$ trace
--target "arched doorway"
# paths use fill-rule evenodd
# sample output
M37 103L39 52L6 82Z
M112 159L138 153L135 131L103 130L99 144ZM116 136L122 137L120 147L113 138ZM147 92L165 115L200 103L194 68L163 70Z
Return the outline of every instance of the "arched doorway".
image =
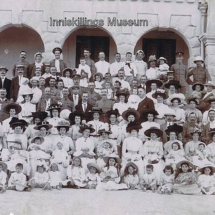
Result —
M117 48L115 42L111 36L105 31L103 29L97 28L92 28L86 27L88 28L80 28L77 30L72 32L66 39L63 45L63 52L64 62L66 62L69 67L74 68L78 67L79 62L80 58L83 54L84 49L87 49L91 51L91 57L96 63L98 60L98 53L103 51L106 55L106 61L111 62L115 61L114 60L114 56L117 51Z
M175 63L175 52L179 51L184 52L184 64L188 66L188 60L190 56L189 49L183 38L176 33L172 31L168 30L164 31L154 30L152 30L141 37L136 44L134 52L136 53L136 51L142 49L145 53L145 59L143 59L147 62L150 55L156 55L157 58L162 57L160 56L165 57L168 61L169 66L170 66Z
M0 33L0 42L1 40L0 47L0 59L1 65L7 66L9 70L7 74L9 78L12 78L12 70L14 63L18 61L20 52L21 51L23 50L27 52L27 56L26 60L30 63L34 62L34 54L39 51L40 52L44 52L44 45L42 40L39 34L35 31L28 27L13 27L13 26L5 29L1 32Z

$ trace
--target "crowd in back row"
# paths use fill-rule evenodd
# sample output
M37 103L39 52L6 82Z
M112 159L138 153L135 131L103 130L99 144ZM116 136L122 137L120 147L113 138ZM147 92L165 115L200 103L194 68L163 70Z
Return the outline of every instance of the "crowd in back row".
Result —
M26 54L23 50L20 54L20 59L14 66L13 72L14 78L10 81L6 76L8 69L4 66L0 66L0 148L1 152L0 175L0 190L4 193L6 189L23 190L30 190L35 187L46 189L67 187L72 188L78 188L82 187L101 190L139 189L157 191L161 193L206 194L213 194L215 190L214 166L215 162L215 97L213 93L215 86L211 80L209 72L203 67L204 61L201 57L196 57L194 61L197 67L189 69L183 64L184 53L176 52L176 63L170 68L165 58L161 57L157 60L155 56L150 56L147 64L143 61L144 53L141 49L136 53L136 61L132 62L132 53L126 53L126 62L121 62L120 53L115 53L116 61L111 64L105 61L105 55L102 51L96 64L90 57L90 52L86 50L78 68L74 69L68 68L60 57L62 50L58 47L53 49L55 59L49 63L42 63L42 53L35 53L35 62L30 64L25 60Z

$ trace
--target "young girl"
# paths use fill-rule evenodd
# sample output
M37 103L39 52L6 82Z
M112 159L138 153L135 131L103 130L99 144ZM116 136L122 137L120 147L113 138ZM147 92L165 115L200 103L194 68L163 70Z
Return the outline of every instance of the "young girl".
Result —
M100 175L102 183L98 184L96 188L98 190L115 190L128 189L126 184L119 184L120 180L120 166L121 160L117 155L113 154L109 155L109 156L104 158L106 165L103 169L101 174Z
M73 73L74 73L72 69L68 68L65 68L63 71L63 77L62 78L64 83L64 87L68 88L72 87L74 83L73 82L73 78L72 80Z
M176 165L176 164L185 159L185 154L183 148L181 148L180 144L177 142L173 142L172 145L172 151L171 149L169 153L166 157L166 165L171 165L175 171Z
M173 175L174 171L173 168L169 165L165 166L165 167L163 171L165 173L162 176L160 181L160 185L158 189L158 193L163 194L171 194L172 190L173 190L174 174Z
M214 174L215 170L214 167L209 164L204 165L202 168L199 169L200 174L201 174L198 179L198 184L200 185L202 193L208 195L215 194L215 181Z
M139 178L137 172L138 174L138 168L136 164L132 162L128 162L124 170L124 174L123 179L124 183L127 185L128 189L129 189L133 190L138 188L139 182Z
M149 164L147 165L146 166L146 172L141 179L140 184L141 189L144 191L149 190L153 190L151 191L155 192L157 188L157 182L156 177L153 171L154 168L153 165Z
M56 163L52 163L50 167L49 174L50 180L50 184L51 188L60 190L62 187L62 179L61 174L58 168L58 165Z
M101 173L101 170L97 164L93 163L89 163L87 166L87 167L89 171L86 175L87 188L90 189L96 189L97 186L101 181L99 174Z
M49 184L49 175L46 168L44 164L38 164L36 170L36 172L34 176L30 181L30 185L34 188L43 188L44 190L48 189L52 189L51 188Z
M6 192L6 185L7 173L6 175L7 170L7 166L4 162L0 162L0 193L2 193Z
M194 173L192 172L193 168L193 164L186 160L179 162L176 167L176 171L174 181L174 193L182 194L186 194L191 195L200 194L201 189L199 188L197 183L197 179Z
M96 73L94 76L95 89L94 90L96 93L101 94L101 91L103 87L102 88L103 80L103 75L100 73Z
M85 171L83 167L82 169L82 162L80 157L74 157L71 165L68 166L67 170L67 174L68 180L65 182L67 182L66 186L64 186L62 187L74 188L78 189L87 185L85 181L86 179Z

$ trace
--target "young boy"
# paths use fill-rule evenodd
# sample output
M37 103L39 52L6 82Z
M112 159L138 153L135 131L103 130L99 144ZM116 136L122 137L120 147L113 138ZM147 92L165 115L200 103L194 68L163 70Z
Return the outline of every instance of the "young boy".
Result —
M90 68L86 63L86 62L85 58L81 58L80 61L79 68L78 66L77 75L78 73L81 77L80 84L81 87L88 87L88 82L91 76L91 72Z
M46 63L45 66L45 73L41 76L44 77L45 79L51 77L50 69L51 67L50 68L50 63Z
M143 176L140 182L141 189L144 191L148 190L152 190L154 192L156 190L157 186L156 177L154 173L153 172L153 165L149 164L146 167L146 172Z

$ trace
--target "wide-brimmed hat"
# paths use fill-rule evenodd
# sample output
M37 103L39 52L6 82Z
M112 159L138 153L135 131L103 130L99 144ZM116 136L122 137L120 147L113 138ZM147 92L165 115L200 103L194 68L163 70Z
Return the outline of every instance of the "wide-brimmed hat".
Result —
M183 127L175 123L172 125L168 126L168 128L164 131L168 134L171 132L181 133L183 131Z
M65 77L65 74L68 70L70 73L70 77L74 76L72 75L74 74L72 69L70 68L65 68L62 73L63 73L63 77Z
M2 165L2 169L5 173L7 170L7 164L1 161L0 162L1 167Z
M86 117L85 113L83 111L77 110L69 114L69 120L73 122L75 121L75 117L78 116L82 118L82 119Z
M58 109L56 110L60 111L62 106L61 105L57 103L55 103L51 104L48 108L47 111L51 111L55 109Z
M62 53L62 49L59 47L55 47L52 51L53 54L55 54L55 51L60 51L60 53Z
M6 105L3 110L5 113L9 114L10 109L15 109L16 113L17 114L18 114L22 111L22 107L18 104L14 103L10 103Z
M202 57L200 56L196 56L193 62L195 63L197 61L202 61L203 64L204 62L204 61Z
M211 170L211 174L212 176L215 172L215 167L211 164L204 164L204 165L200 167L198 171L202 174L204 174L204 169L206 168L210 168Z
M189 166L189 168L193 169L194 166L190 161L186 160L182 160L184 161L179 161L181 162L177 163L176 167L177 169L181 168L181 165L185 163Z
M148 137L152 136L151 135L151 133L155 133L158 137L160 137L164 134L163 133L159 128L155 127L152 127L148 129L143 133Z
M11 128L14 129L15 127L20 126L23 128L23 127L27 127L28 125L28 124L25 120L21 120L15 117L13 117L11 121L9 123Z
M205 84L204 85L205 87L210 86L214 88L215 88L215 86L213 82L211 81L209 81Z
M132 162L128 162L125 167L124 169L124 173L128 168L130 166L132 166L136 172L138 172L138 168L136 164Z
M164 60L165 64L167 61L167 59L163 57L161 57L156 61L159 62L160 60Z
M122 89L118 90L117 89L116 95L117 97L121 96L121 95L126 97L130 95L129 94L128 90Z
M85 129L86 131L86 129L90 130L90 134L91 133L95 132L95 129L91 126L93 125L84 125L80 126L80 128L79 133L83 133Z
M134 121L135 122L129 122L129 123L126 128L126 131L130 133L133 129L134 130L139 131L142 127L138 122Z
M192 85L192 90L194 91L196 86L199 85L201 87L201 91L205 90L204 89L204 85L201 83L197 83L199 82L195 83Z
M202 131L198 129L194 129L196 130L190 132L191 136L192 135L196 133L200 134L198 135L200 136L202 132Z
M77 78L75 79L80 79L81 77L81 75L77 74L72 75L72 78L74 79Z
M103 80L103 76L102 73L96 72L98 73L95 73L93 77L94 77L94 81L95 79L96 76L100 76L100 79Z
M4 69L7 73L8 70L7 67L3 66L0 66L0 70Z
M198 98L197 98L189 97L191 98L187 98L188 102L188 105L191 101L195 102L196 106L197 104L198 106L199 102Z
M92 109L88 111L88 114L92 114L96 113L103 114L103 112L101 108L96 107L92 107Z
M142 113L142 115L147 116L149 115L147 114L154 114L152 115L156 116L160 114L154 109L148 109Z
M145 83L147 87L151 87L151 84L155 83L159 89L160 88L163 86L163 82L161 80L157 79L152 79L147 81L145 82L147 83Z
M32 112L32 116L30 117L37 118L38 118L42 120L43 121L46 117L47 119L48 113L46 112Z
M97 173L101 173L101 170L99 166L95 163L89 163L88 162L87 167L89 171L91 167L93 167L99 172Z
M45 129L47 130L51 129L53 126L46 121L45 121L38 123L34 128L35 130L39 130L43 127L47 128Z
M172 104L174 100L177 100L179 104L181 103L181 99L179 97L175 96L173 98L172 97L170 101Z
M180 82L175 80L170 80L168 83L164 84L165 88L169 89L171 85L175 86L176 90L177 89L181 88Z
M152 61L158 62L157 61L156 56L155 55L151 55L150 57L149 55L148 63Z
M22 96L31 95L32 96L34 94L31 88L29 88L27 89L21 93Z
M156 92L152 94L153 99L154 97L156 100L158 96L164 97L163 98L164 100L168 98L168 95L163 91L156 91Z
M120 115L118 109L113 110L107 111L105 115L106 115L106 117L110 118L111 115L115 115L117 117Z
M139 50L135 53L137 54L142 53L144 55L145 55L143 50Z
M122 115L123 119L127 121L129 119L127 119L129 115L134 115L136 121L137 120L140 118L140 113L136 110L132 108L128 108L127 110L122 113Z
M37 136L35 137L31 140L31 143L35 143L36 138L37 139L41 139L40 140L42 144L44 142L44 138L42 137Z
M113 153L111 154L110 155L103 158L105 163L107 164L108 160L111 158L112 158L116 159L118 164L121 164L121 160L118 155L117 155Z
M53 126L59 129L62 127L67 128L65 129L69 129L70 125L70 123L68 121L64 120L61 121L60 120L56 126Z
M165 111L164 116L175 116L176 117L175 111L173 109L169 108L167 108L166 113Z
M113 133L109 130L102 128L104 129L100 129L98 132L99 135L102 135L102 133L112 134Z

